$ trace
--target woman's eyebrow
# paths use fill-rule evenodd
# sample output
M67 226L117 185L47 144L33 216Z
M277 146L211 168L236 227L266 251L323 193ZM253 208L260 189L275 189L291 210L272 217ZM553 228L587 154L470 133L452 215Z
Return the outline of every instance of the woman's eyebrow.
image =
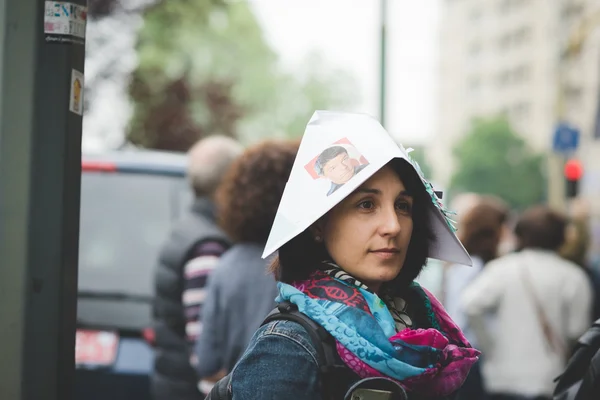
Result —
M361 187L354 192L356 194L361 193L374 194L379 195L383 192L380 190L375 188ZM399 196L409 197L413 197L411 193L406 190L404 190L399 193Z
M381 194L381 190L373 188L369 188L361 187L354 192L356 193L360 193L377 194Z

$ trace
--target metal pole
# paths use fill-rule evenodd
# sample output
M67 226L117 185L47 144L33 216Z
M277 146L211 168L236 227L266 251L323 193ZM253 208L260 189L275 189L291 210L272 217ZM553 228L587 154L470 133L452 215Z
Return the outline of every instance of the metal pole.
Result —
M82 26L77 22L62 24L63 34L56 30L54 35L46 35L44 31L53 25L47 21L49 11L44 0L0 0L0 37L3 41L0 51L0 228L0 400L72 400L74 372L74 348L76 313L79 212L81 168L82 78L74 70L83 73L85 45L73 35L64 35L64 30ZM65 5L64 9L55 11L72 14L68 3L48 3L50 7ZM75 4L84 5L86 0L69 0ZM77 13L78 18L84 18L85 14Z
M380 51L380 111L379 109L380 116L380 123L384 128L386 125L386 81L387 75L386 65L387 61L386 57L387 47L387 0L380 0Z
M579 49L581 43L574 43L575 40L579 41L580 37L577 35L570 35L565 48L559 48L557 67L557 79L555 111L555 125L562 122L567 122L567 101L566 94L568 86L568 63L572 56L579 53L579 50L573 51L573 49ZM551 151L547 160L548 182L548 202L550 206L564 212L566 208L566 188L563 175L563 171L565 160L565 156ZM561 27L565 24L561 22Z
M555 209L564 211L566 206L566 200L565 191L566 189L563 175L563 171L565 160L564 156L551 151L547 160L548 176L548 204ZM556 111L556 123L564 122L566 118L566 66L565 59L561 54L558 65Z

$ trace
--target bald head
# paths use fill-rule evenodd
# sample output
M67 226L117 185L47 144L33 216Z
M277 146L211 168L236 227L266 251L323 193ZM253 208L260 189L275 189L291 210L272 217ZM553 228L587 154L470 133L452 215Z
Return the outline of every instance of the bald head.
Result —
M239 142L229 137L218 135L214 135L199 141L188 151L188 178L193 189L197 197L207 196L212 198L222 178L232 163L241 153L243 149Z

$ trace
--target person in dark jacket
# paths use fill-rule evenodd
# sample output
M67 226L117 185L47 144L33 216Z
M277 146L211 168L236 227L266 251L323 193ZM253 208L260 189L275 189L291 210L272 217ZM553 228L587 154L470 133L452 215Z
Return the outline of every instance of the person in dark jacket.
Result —
M217 191L216 199L219 225L235 243L221 258L217 266L209 278L203 310L203 329L198 339L195 352L198 362L196 368L201 379L229 372L246 348L252 336L268 313L276 306L275 299L278 293L275 280L267 270L267 262L261 257L277 208L298 149L298 143L287 141L267 141L248 149L232 166ZM202 380L202 392L207 392L212 383Z
M195 195L195 200L191 208L173 228L170 236L160 252L159 261L155 274L155 295L153 307L154 328L156 340L154 370L151 382L151 390L154 400L192 400L204 398L198 389L197 376L191 364L191 356L196 337L201 328L202 302L207 278L221 255L229 246L229 238L217 227L213 201L215 192L226 171L242 151L240 144L232 139L221 136L212 136L197 142L189 152L188 178Z

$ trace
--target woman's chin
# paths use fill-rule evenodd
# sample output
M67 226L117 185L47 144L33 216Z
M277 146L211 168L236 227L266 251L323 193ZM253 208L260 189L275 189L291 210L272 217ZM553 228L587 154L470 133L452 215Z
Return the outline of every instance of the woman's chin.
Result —
M357 278L364 282L369 287L373 287L377 286L378 287L382 284L393 280L397 277L400 272L400 269L385 269L385 270L378 272L380 273L375 273L366 275L361 278Z

